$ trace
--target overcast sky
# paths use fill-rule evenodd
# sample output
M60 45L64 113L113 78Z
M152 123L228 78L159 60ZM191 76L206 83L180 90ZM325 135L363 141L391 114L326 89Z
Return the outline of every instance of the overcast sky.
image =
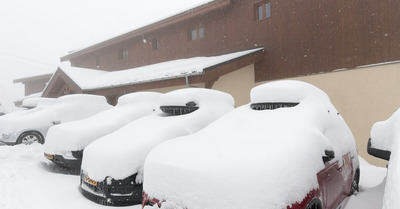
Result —
M9 106L13 99L24 96L22 85L12 84L13 79L26 77L54 72L59 65L65 65L70 63L60 63L59 58L70 51L82 48L116 36L196 6L213 0L91 0L0 0L0 102L5 106Z

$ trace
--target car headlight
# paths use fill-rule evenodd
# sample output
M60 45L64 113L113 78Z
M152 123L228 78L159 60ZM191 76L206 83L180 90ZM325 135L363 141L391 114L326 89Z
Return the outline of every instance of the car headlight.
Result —
M4 134L4 132L2 135L2 139L9 139L10 138L10 134Z

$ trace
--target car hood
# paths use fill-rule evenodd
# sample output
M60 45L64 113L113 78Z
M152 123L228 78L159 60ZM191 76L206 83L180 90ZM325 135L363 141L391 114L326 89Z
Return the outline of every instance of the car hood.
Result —
M142 183L143 164L146 156L155 146L167 140L181 136L191 134L196 132L203 128L224 114L233 109L232 104L227 104L220 108L216 108L204 105L197 110L189 114L176 116L167 116L167 114L159 112L139 119L134 121L114 132L97 140L85 148L82 164L82 169L93 179L99 181L104 179L108 176L118 179L123 179L135 173L139 172L139 177L135 180Z
M138 104L129 104L119 105L113 108L106 110L86 119L64 123L50 128L49 130L44 148L45 153L57 154L62 155L65 157L70 156L70 152L83 150L88 144L101 137L111 133L117 130L130 122L149 114L153 113L158 106L158 102L142 102Z

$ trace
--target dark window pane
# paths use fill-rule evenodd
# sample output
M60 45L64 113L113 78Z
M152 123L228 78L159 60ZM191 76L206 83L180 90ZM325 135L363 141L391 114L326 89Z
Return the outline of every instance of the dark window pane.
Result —
M262 20L263 18L263 7L261 4L259 7L258 5L258 9L257 12L258 10L257 15L258 13L257 18L258 20Z
M271 16L270 6L270 2L268 2L265 4L266 10L265 17L268 18Z
M199 39L205 38L204 37L204 27L200 27L199 30Z
M191 40L197 40L197 30L196 29L192 29L191 32Z

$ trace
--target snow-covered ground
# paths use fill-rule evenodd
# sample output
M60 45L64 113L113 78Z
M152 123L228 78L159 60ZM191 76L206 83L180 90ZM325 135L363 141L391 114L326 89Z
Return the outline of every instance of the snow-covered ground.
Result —
M60 209L88 209L111 208L108 206L103 206L92 202L83 197L78 190L79 182L79 176L75 176L66 174L43 156L43 145L37 144L32 145L0 146L0 209L51 209L55 208ZM360 186L360 192L344 201L345 209L378 209L382 207L382 198L384 190L384 184L381 184L386 175L386 169L372 166L360 158L361 173ZM132 209L140 209L140 205L125 207Z

